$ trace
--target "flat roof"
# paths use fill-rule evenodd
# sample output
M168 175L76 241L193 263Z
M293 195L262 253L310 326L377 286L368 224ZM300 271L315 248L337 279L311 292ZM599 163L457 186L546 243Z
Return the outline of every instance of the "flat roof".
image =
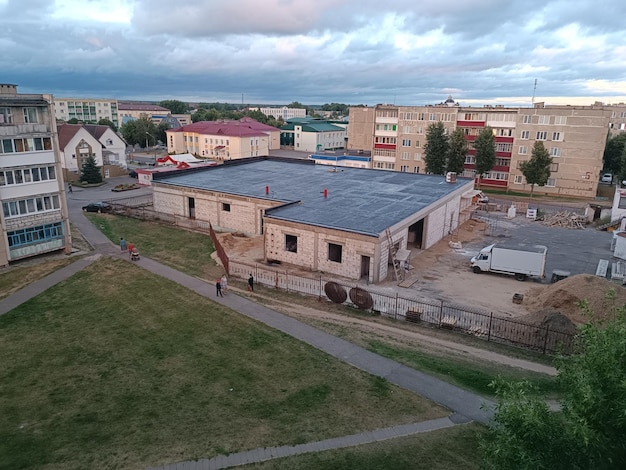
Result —
M316 165L311 161L291 161L283 159L255 158L207 168L183 171L174 175L161 175L153 182L197 189L281 202L287 205L266 210L266 217L376 236L386 229L435 203L442 198L462 188L465 192L473 187L473 178L458 178L456 183L446 183L444 176L407 173L394 171L343 167L335 168L325 165ZM266 195L266 185L270 191ZM328 194L324 198L325 188Z

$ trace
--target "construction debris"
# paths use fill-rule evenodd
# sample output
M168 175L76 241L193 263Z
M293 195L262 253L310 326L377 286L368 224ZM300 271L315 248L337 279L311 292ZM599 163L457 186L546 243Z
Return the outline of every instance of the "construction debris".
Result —
M541 223L548 226L576 229L584 229L587 222L587 219L582 215L568 211L561 211L548 216L548 214L542 218Z

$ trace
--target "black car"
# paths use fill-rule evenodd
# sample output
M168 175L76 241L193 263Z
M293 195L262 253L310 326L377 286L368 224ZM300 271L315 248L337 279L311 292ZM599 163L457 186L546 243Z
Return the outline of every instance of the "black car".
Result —
M82 210L88 212L98 212L96 213L112 212L112 206L109 204L102 202L94 202L82 207Z

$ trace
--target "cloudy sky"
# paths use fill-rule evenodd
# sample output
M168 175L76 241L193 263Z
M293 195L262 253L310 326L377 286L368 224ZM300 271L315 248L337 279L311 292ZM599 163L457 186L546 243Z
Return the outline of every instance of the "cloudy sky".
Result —
M595 100L610 103L626 101L626 1L607 0L225 0L0 0L0 82L17 84L21 93L52 93L60 97L95 97L125 99L240 102L251 103L286 104L296 100L308 105L335 102L358 104L394 103L401 105L435 104L451 95L463 105L501 104L529 106L536 81L535 100L555 104L592 104Z

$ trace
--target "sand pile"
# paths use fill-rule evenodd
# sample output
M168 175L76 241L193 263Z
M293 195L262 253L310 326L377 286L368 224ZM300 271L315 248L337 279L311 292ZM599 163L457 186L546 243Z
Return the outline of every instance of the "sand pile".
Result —
M548 286L532 288L524 295L523 306L533 314L520 317L520 320L526 321L536 324L544 321L556 312L563 314L575 324L586 323L589 319L577 305L578 301L587 300L592 312L599 317L603 317L615 307L626 305L626 289L603 278L587 274L581 274L570 277ZM612 288L615 292L615 299L614 304L607 299L607 292Z

